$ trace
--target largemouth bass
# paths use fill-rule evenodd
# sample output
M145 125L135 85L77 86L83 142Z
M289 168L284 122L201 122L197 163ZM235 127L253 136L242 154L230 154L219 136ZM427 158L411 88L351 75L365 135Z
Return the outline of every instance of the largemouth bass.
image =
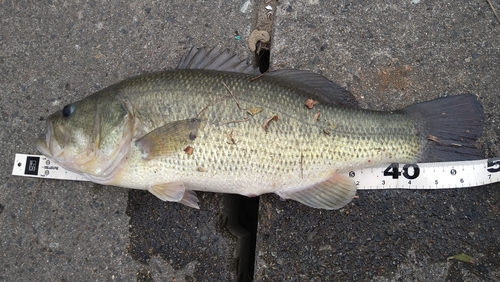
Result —
M93 182L129 188L147 190L162 200L177 202L197 208L198 200L194 191L206 191L256 196L265 193L275 193L286 199L293 199L314 208L338 209L350 202L357 191L355 183L342 173L357 168L393 163L412 163L420 161L444 161L463 160L484 157L474 145L482 131L483 119L482 106L473 94L453 96L413 105L398 111L387 112L359 109L356 102L345 89L318 74L299 70L281 70L258 76L252 74L253 68L227 52L193 48L180 62L177 69L132 77L97 92L77 102L67 105L47 118L47 132L45 138L36 140L36 147L45 155L55 160L66 169L79 173Z

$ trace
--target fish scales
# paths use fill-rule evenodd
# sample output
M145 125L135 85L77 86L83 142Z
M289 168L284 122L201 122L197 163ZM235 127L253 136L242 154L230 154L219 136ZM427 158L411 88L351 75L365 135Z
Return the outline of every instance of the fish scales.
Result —
M336 106L319 104L311 110L303 105L307 95L299 94L274 82L274 78L263 78L250 82L253 76L234 73L218 73L200 70L187 70L157 74L127 82L117 91L130 99L139 119L151 130L173 121L194 118L198 115L203 122L204 129L193 142L194 154L188 155L182 151L170 156L132 168L123 175L145 175L149 178L150 167L163 167L155 174L172 175L171 171L181 170L183 174L181 178L184 183L193 183L196 189L217 192L229 188L237 192L248 187L248 182L260 179L261 192L272 192L292 183L303 183L325 177L332 169L342 171L363 165L373 165L390 162L393 158L407 162L415 162L422 147L422 137L417 134L413 122L400 113L385 113L347 109ZM229 187L209 187L204 180L197 183L193 180L202 174L207 174L213 179L227 183ZM255 106L264 108L262 112L252 118L244 110ZM276 115L279 121L271 121L264 130L262 126L264 120ZM275 187L266 187L265 183L271 183L282 178L288 179ZM321 122L314 122L313 118L316 111L321 111ZM231 131L236 140L234 145L228 138ZM252 171L252 176L245 177L246 171ZM330 131L329 135L324 133L324 128ZM127 183L133 183L134 179L127 179ZM198 172L200 167L207 171ZM197 81L196 86L191 81ZM229 90L234 94L234 99Z
M67 168L81 173L94 182L130 188L147 190L164 200L177 201L197 208L197 200L193 191L233 193L251 196L274 192L282 197L294 199L312 207L331 209L341 207L351 200L357 188L352 180L339 174L351 169L395 162L412 163L435 154L447 157L464 157L454 149L450 151L448 144L434 148L441 138L448 140L450 129L459 126L456 140L477 138L481 117L480 106L474 104L467 116L478 113L479 118L470 120L464 125L452 117L442 124L435 124L441 115L420 115L420 111L442 109L448 113L457 109L438 100L392 112L381 112L345 106L330 100L329 95L341 102L349 103L333 83L318 75L299 71L285 71L259 77L245 73L207 69L181 69L148 74L124 80L69 106L76 111L83 109L88 112L64 113L56 113L47 119L49 130L45 139L36 144L43 153L59 159ZM456 104L472 103L469 96L462 98L453 98ZM310 108L303 105L307 99L319 99L319 103ZM246 111L252 108L262 108L260 112L251 114ZM464 142L465 153L476 154L467 150L470 144ZM90 151L87 142L98 143Z

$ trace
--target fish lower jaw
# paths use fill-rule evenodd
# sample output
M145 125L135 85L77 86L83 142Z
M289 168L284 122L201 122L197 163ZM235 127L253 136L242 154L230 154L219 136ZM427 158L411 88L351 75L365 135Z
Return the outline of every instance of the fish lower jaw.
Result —
M45 140L46 139L40 138L39 138L35 140L35 145L39 152L40 152L44 155L49 157L53 155L52 154L49 149Z
M40 152L44 155L48 157L56 159L57 158L62 154L64 150L57 141L53 140L46 140L42 138L38 138L35 142L35 145Z

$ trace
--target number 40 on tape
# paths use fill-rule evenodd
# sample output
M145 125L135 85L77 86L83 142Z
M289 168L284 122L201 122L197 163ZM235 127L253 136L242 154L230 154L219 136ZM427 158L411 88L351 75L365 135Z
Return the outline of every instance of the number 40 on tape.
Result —
M403 164L393 163L385 166L352 170L348 174L356 183L359 189L438 189L463 188L479 186L500 182L500 157L480 160L432 163Z

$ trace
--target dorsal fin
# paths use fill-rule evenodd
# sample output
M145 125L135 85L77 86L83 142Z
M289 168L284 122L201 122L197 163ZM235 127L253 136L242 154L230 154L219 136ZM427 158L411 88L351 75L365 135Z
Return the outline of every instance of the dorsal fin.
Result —
M325 103L358 107L358 103L351 94L351 93L339 85L318 74L309 71L288 69L286 70L280 70L267 73L266 76L275 77L288 85L305 92L309 97ZM183 56L176 68L180 70L185 69L198 69L234 72L258 75L260 72L255 68L244 60L240 60L236 54L232 54L229 50L218 50L214 48L210 49L193 47L190 51Z
M216 50L215 48L208 50L205 48L199 48L193 47L189 52L182 57L176 69L197 69L214 70L234 72L252 74L256 74L256 69L244 60L240 60L236 54L233 54L227 50Z
M303 70L285 69L267 73L266 76L275 77L286 82L287 85L301 90L311 96L307 98L315 99L322 103L326 103L338 105L343 105L353 107L360 107L357 101L348 90L336 83L319 74Z

